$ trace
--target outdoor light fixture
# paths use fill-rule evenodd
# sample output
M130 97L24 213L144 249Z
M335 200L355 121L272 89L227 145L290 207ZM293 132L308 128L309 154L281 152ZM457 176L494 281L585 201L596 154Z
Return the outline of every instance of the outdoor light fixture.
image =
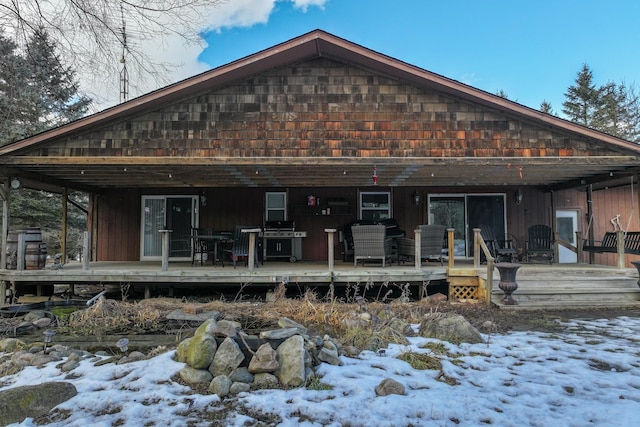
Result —
M126 354L128 350L128 348L129 340L126 338L121 338L121 339L117 341L116 345L122 353Z
M520 205L522 203L523 199L523 195L520 189L518 189L515 195L515 201L517 205Z
M53 337L56 333L56 332L50 329L48 329L43 332L44 336L44 346L43 350L45 354L48 354L48 348L53 339Z
M414 205L419 206L421 202L421 198L420 194L416 191L417 192L414 192L412 196Z
M202 206L206 206L207 201L207 197L203 192L203 194L199 196L200 202Z

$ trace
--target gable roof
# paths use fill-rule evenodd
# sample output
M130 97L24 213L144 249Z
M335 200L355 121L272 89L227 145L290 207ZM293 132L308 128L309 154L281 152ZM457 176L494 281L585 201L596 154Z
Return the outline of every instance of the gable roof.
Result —
M334 186L351 185L368 185L373 165L387 169L390 178L385 185L518 185L522 183L522 166L526 165L531 177L525 184L556 186L570 186L582 181L597 182L608 178L611 173L630 175L635 174L640 166L640 149L638 145L530 108L376 52L320 30L316 30L280 44L70 123L0 148L0 164L6 164L8 173L77 188L97 189L101 187L124 186L127 179L131 185L151 186L132 176L119 181L111 173L128 166L137 166L142 174L159 177L152 186L206 186L214 182L224 182L224 175L231 185L266 186L284 186L313 185L311 181L301 181L299 176L287 179L292 167L306 166L305 177L316 175L325 177L318 185ZM94 141L92 155L50 156L46 148L108 126L117 126L133 117L149 113L181 101L283 67L319 58L340 62L401 82L424 91L435 92L519 121L527 125L578 141L585 146L594 146L589 154L568 155L561 158L544 155L505 156L486 158L464 156L420 157L418 167L416 157L396 158L387 157L347 158L343 156L310 158L279 156L242 158L195 156L160 156L143 158L114 156L101 157L99 153L100 141ZM215 163L227 168L215 179L191 181L189 173ZM346 182L327 178L348 167L352 176L360 176L363 180ZM170 163L181 176L181 181L159 179L165 176ZM262 181L250 175L260 168L267 168L265 175L271 178ZM424 177L441 177L441 181L406 179L420 176L420 170L425 168ZM80 171L89 170L93 165L100 171L93 180ZM441 168L451 166L465 166L452 175ZM509 174L500 172L513 166Z

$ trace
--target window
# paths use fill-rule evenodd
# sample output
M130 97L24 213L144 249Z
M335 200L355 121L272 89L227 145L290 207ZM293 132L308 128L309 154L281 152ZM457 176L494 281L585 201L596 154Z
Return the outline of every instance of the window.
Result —
M265 215L266 221L282 221L287 220L286 209L286 192L268 192L264 195L266 196L265 203L266 210Z
M372 220L376 221L391 218L391 213L390 192L362 192L360 195L360 201L359 205L360 209L360 220Z

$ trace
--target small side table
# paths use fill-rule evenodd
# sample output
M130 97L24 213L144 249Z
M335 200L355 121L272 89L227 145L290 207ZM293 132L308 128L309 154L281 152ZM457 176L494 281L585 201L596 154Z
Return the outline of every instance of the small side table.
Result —
M500 301L506 305L517 305L518 303L512 298L512 294L518 287L516 280L517 271L521 266L521 264L511 263L496 263L495 266L498 270L500 274L500 281L498 285L501 290L505 293L505 297Z

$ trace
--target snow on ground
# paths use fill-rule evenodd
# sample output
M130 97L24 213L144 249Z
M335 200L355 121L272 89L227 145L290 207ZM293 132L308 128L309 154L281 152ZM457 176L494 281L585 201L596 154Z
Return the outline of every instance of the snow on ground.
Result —
M343 366L321 365L318 370L322 383L332 386L331 390L320 391L305 389L252 391L221 401L217 396L195 394L188 388L169 379L185 365L172 361L173 351L147 360L121 365L109 364L97 367L88 359L70 374L63 373L52 363L43 368L30 367L15 375L3 378L2 389L51 381L69 381L76 386L79 395L55 408L58 412L68 414L54 419L49 426L252 426L256 425L307 426L541 426L640 426L640 318L619 317L614 319L576 320L564 323L565 333L514 332L502 335L484 335L488 343L455 345L431 339L410 338L410 346L394 345L379 353L365 352L357 359L343 357ZM431 353L430 348L421 348L426 343L442 343L448 351L441 356L442 370L416 370L395 357L403 352ZM376 396L375 387L385 378L392 378L407 387L405 395ZM34 420L28 419L14 426L36 426Z

